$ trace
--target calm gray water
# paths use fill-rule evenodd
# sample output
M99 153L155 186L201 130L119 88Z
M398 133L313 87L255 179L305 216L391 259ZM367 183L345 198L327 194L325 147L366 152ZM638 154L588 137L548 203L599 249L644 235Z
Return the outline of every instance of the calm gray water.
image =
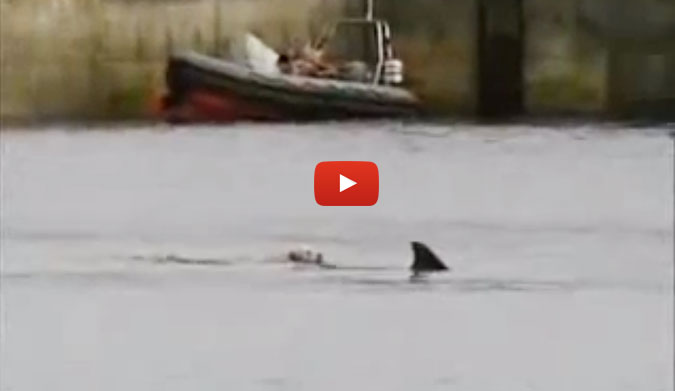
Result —
M52 128L37 131L5 130L1 135L1 300L0 388L4 390L422 390L665 391L673 389L673 144L665 129L497 127L352 123L315 125L93 129ZM313 195L313 167L323 160L369 160L378 163L381 178L379 203L372 207L336 208L316 206ZM410 240L422 240L431 246L454 270L421 283L409 282ZM301 244L323 252L331 262L346 266L381 266L381 270L319 270L291 266L279 261L284 252Z

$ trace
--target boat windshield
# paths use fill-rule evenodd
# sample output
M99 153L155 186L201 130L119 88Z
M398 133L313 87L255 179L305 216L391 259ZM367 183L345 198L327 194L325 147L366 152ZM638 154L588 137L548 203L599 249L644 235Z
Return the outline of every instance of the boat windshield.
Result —
M347 21L339 22L335 27L333 33L326 43L323 48L324 58L329 61L334 62L360 62L365 64L372 73L379 61L379 46L377 30L377 26L375 22L364 20Z

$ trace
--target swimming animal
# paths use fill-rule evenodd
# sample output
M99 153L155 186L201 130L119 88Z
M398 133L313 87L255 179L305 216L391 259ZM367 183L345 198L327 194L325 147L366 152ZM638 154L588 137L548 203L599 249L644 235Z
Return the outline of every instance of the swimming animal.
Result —
M330 269L353 270L386 270L386 267L370 266L339 266L325 262L322 253L314 251L304 246L297 249L292 250L287 253L287 260L295 264L311 265L315 265L322 268ZM414 241L411 244L414 258L410 268L415 276L432 272L436 272L449 271L450 269L430 250L428 246L420 242Z
M287 255L287 259L293 263L299 264L303 264L324 265L323 254L319 252L316 252L306 246L302 246L302 247L289 251Z

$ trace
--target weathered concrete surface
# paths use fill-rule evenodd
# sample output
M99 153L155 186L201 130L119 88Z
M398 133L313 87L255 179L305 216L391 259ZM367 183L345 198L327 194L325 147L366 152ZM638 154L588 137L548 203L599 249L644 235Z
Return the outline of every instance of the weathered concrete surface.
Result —
M611 101L618 99L640 98L655 105L675 98L675 66L670 71L667 65L675 62L675 2L667 0L523 0L524 36L524 87L526 112L532 114L595 114L606 115L618 108ZM406 60L409 83L432 107L444 112L471 113L476 110L477 100L479 59L476 46L478 0L459 0L451 2L440 0L422 0L414 2L381 1L378 11L390 21L396 33L395 41L402 57ZM641 75L640 79L631 81L630 72L624 72L618 77L610 77L611 59L615 50L630 51L633 57L620 62L638 64L632 67L632 75ZM621 93L630 97L612 98L612 90ZM617 41L617 37L633 37L631 42ZM487 4L501 0L487 0Z
M577 8L579 1L564 0L555 2L544 0L526 0L525 5L526 28L527 34L525 56L525 76L526 106L528 111L541 113L580 112L599 112L605 105L605 65L606 49L602 42L584 32L577 24Z
M397 54L405 60L407 84L418 93L433 111L467 114L474 112L476 104L476 79L475 0L458 0L450 2L435 0L420 0L415 2L402 1L378 2L377 14L389 21L394 33L393 40Z
M133 118L147 116L151 97L159 93L163 83L162 74L167 54L173 51L190 48L213 53L221 52L229 36L244 30L254 30L273 45L282 45L295 36L307 36L322 21L338 10L337 3L318 0L221 0L150 1L84 0L2 0L0 26L2 57L1 67L0 116L3 120Z
M556 2L545 0L526 0L527 40L526 67L528 107L530 112L547 112L600 113L608 115L623 115L632 112L631 102L623 106L617 105L614 101L638 102L647 105L654 115L662 115L669 105L675 110L675 67L668 69L666 64L675 62L675 3L670 0L567 0ZM613 76L616 65L628 71Z

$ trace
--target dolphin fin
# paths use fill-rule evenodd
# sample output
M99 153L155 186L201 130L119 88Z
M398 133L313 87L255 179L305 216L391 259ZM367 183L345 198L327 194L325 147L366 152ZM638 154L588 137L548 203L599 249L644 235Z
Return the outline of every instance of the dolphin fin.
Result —
M445 271L450 270L426 245L420 242L413 241L411 244L414 255L414 259L410 269L415 273L424 272L432 272Z

